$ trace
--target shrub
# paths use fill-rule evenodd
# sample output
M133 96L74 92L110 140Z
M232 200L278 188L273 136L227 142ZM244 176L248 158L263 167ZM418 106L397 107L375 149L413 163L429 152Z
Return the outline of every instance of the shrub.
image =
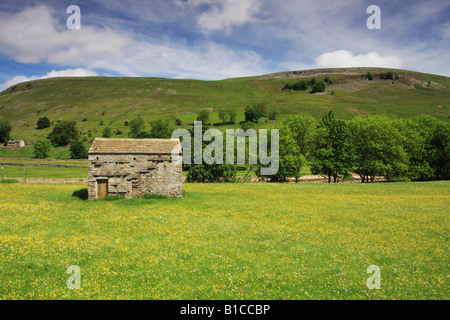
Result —
M111 127L105 127L103 131L102 136L104 138L109 138L111 137L113 133Z
M374 75L370 72L368 72L367 75L367 79L370 80L374 80Z
M393 80L394 79L394 75L392 71L388 71L384 76L385 79Z
M294 90L298 91L302 90L303 91L307 89L308 88L308 84L306 80L303 79L295 83L292 87Z
M255 123L251 122L245 122L241 124L241 126L242 130L247 131L249 129L254 129L255 127Z
M230 182L234 180L236 176L237 169L237 165L219 164L214 164L210 165L204 164L197 165L193 165L189 170L186 179L187 182Z
M313 87L311 92L309 93L315 93L324 92L326 87L325 82L321 81L318 81Z

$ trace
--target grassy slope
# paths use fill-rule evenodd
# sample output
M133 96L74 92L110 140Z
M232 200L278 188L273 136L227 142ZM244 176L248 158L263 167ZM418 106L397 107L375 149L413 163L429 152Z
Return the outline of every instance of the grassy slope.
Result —
M0 119L9 119L13 126L12 137L30 141L47 135L50 129L34 130L39 117L46 116L53 120L76 120L82 133L87 134L88 130L92 130L92 137L101 135L105 126L123 129L124 133L117 137L126 137L128 131L123 122L141 116L147 122L160 118L167 118L173 122L176 116L186 112L193 112L206 108L220 109L228 107L243 110L248 104L265 103L269 109L277 109L280 114L308 112L318 119L328 110L333 109L342 118L349 119L357 115L365 115L374 113L408 117L423 113L432 115L443 120L448 120L450 113L450 78L406 71L396 70L403 78L399 81L379 80L368 83L361 77L369 70L377 74L385 69L346 69L353 72L318 74L315 79L320 80L327 76L334 80L337 85L327 88L327 94L318 94L312 95L307 92L281 91L282 86L288 82L295 82L295 78L260 77L240 78L215 81L180 80L153 78L64 78L41 80L17 85L15 90L8 89L0 94ZM186 122L192 122L193 115L186 114L179 117ZM219 122L217 114L212 114L212 122ZM238 115L238 121L244 119L242 110ZM274 123L262 123L258 127L265 127ZM426 86L427 81L432 81L431 88ZM103 120L104 126L98 126Z
M448 299L448 269L449 182L360 184L339 185L317 184L184 184L185 199L155 200L83 201L70 195L85 185L58 185L0 184L2 199L0 226L0 299L290 299ZM81 290L70 290L66 288L67 267L75 264L81 268ZM366 281L370 275L366 271L371 264L381 267L381 290L367 290Z

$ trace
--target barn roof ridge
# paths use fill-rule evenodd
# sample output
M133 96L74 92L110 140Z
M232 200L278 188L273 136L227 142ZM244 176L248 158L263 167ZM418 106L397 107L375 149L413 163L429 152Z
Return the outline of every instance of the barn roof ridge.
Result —
M180 139L138 139L116 138L95 138L94 142L89 150L89 154L170 154L174 151L179 154L181 151Z

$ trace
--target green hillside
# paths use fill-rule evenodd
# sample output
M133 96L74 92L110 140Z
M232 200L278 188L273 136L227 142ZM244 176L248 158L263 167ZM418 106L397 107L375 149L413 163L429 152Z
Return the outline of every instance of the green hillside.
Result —
M352 68L350 69L326 69L286 72L255 77L239 78L216 81L183 80L156 78L107 78L99 77L77 78L55 78L22 83L12 87L0 93L0 120L9 120L13 127L11 138L33 141L48 134L51 128L36 130L36 123L39 117L47 116L51 121L66 120L75 120L82 135L89 135L90 139L101 135L104 127L109 126L113 129L120 129L124 132L116 137L126 137L128 130L124 123L140 116L147 122L162 118L168 119L174 124L178 116L186 125L196 119L194 112L211 107L214 111L211 117L211 123L220 123L217 113L220 108L233 108L238 110L238 122L244 119L244 110L247 105L264 103L268 111L277 110L280 117L287 113L296 113L307 112L319 120L325 112L332 109L341 118L350 119L357 115L383 114L401 117L409 117L419 114L429 114L439 119L448 121L450 117L450 78L446 77L402 70L371 68ZM318 81L328 78L332 84L327 84L325 93L309 94L310 89L305 91L283 90L286 84L293 84L301 78L308 80L314 78ZM379 75L391 70L398 79L390 80L379 79ZM375 80L369 81L366 76L369 71L375 75ZM261 122L258 127L271 126L274 122ZM222 129L230 127L218 126Z

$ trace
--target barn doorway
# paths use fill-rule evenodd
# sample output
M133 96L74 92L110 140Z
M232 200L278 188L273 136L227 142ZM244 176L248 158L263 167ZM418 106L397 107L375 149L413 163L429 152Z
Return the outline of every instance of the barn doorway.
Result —
M97 180L97 198L102 198L106 196L108 191L108 181L107 179L103 179L101 180Z

